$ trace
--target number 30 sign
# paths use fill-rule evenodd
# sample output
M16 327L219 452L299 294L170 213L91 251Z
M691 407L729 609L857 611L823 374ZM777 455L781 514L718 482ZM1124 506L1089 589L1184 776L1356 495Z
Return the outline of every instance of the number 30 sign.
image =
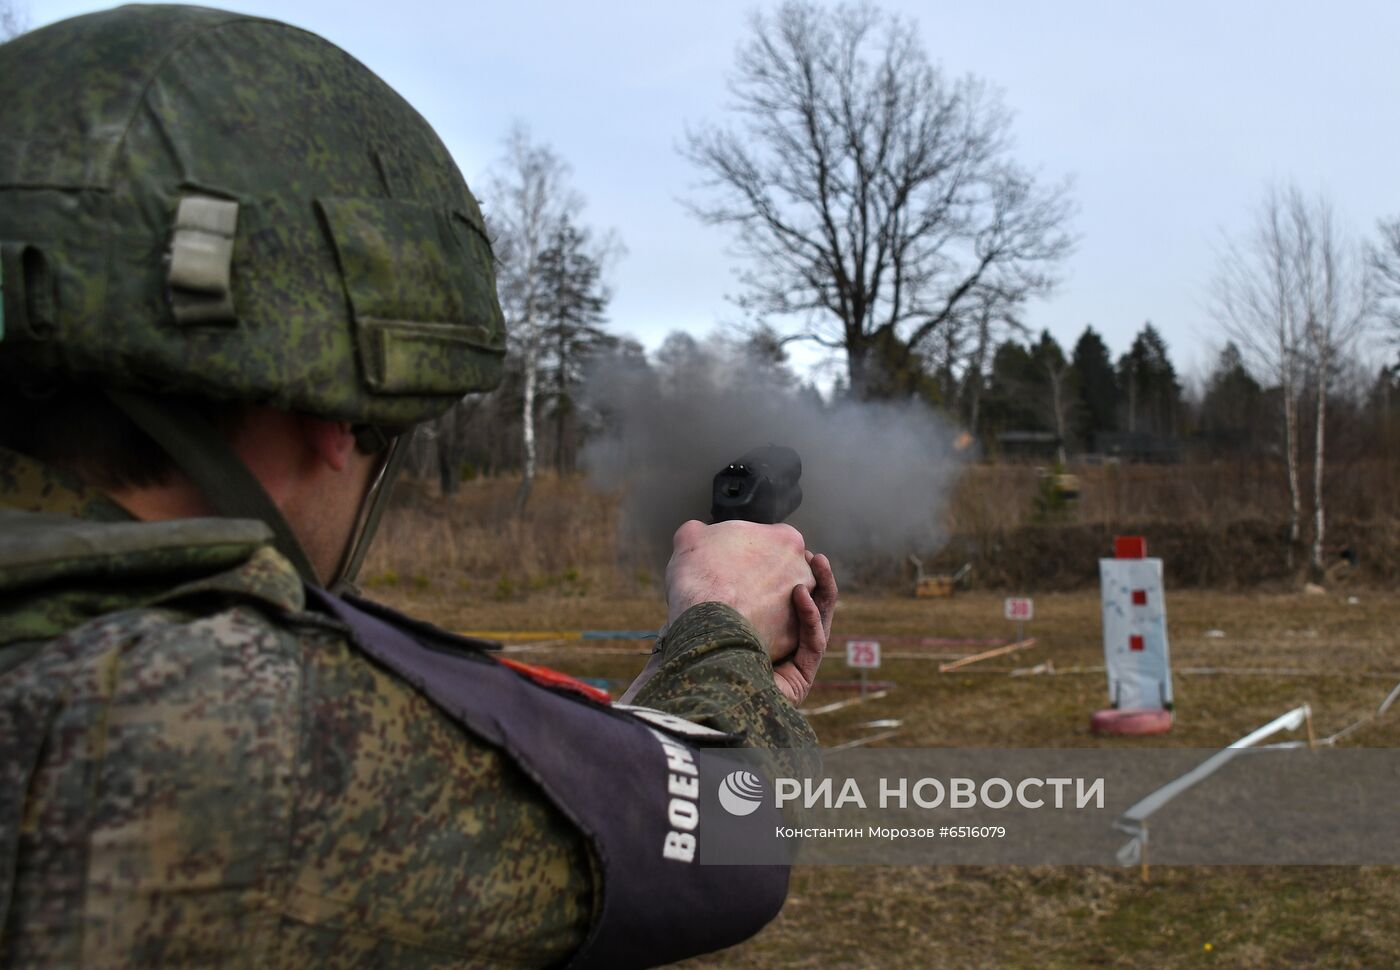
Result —
M1004 604L1004 615L1007 620L1020 621L1030 621L1033 617L1033 600L1029 598L1006 598Z

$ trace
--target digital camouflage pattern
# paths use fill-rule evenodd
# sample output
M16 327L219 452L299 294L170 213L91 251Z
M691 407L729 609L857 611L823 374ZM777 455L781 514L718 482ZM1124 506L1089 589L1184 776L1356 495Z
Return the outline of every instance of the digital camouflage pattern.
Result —
M101 377L104 384L249 402L394 428L440 415L467 392L489 389L499 381L505 337L482 214L445 147L421 116L362 64L319 37L284 24L193 6L132 6L66 20L0 45L0 272L5 292L0 380Z
M304 611L303 587L290 565L267 545L264 526L232 519L142 524L112 515L113 503L82 495L56 471L0 451L0 534L32 528L61 559L34 552L30 542L0 543L0 966L136 966L355 967L542 966L580 946L595 915L598 871L585 840L513 763L469 734L414 690L361 655L334 620ZM816 743L809 726L773 686L771 667L754 633L736 612L708 603L681 616L663 644L663 662L636 702L694 718L763 746L798 747Z
M743 734L761 747L814 748L817 740L806 720L798 714L776 686L768 658L758 638L739 614L720 603L701 603L684 613L659 644L664 661L633 698L632 703L661 710L723 731Z
M131 518L128 513L99 490L87 487L73 476L0 447L0 494L5 495L4 506L22 511L41 512L107 521L122 521Z
M585 839L519 768L356 648L338 622L306 609L304 586L261 523L229 519L139 523L109 499L26 457L0 451L0 967L63 966L429 967L550 965L577 949L598 915L601 871ZM505 338L482 215L447 152L423 119L367 69L321 38L282 24L198 7L134 6L61 22L0 46L0 381L85 383L255 403L393 429L422 422L499 379ZM738 613L710 604L680 617L663 644L663 663L636 702L694 718L760 746L813 745L809 726L776 690L764 648Z

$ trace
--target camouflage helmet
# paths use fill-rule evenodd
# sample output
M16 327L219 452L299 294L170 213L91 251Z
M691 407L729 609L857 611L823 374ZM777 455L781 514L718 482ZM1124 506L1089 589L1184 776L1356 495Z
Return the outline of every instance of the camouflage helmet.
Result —
M5 372L98 381L102 386L255 403L368 425L404 427L438 416L466 393L494 387L502 370L504 327L493 280L491 251L478 206L446 149L422 117L372 72L331 43L289 25L217 10L177 6L130 6L60 22L0 45L0 362Z

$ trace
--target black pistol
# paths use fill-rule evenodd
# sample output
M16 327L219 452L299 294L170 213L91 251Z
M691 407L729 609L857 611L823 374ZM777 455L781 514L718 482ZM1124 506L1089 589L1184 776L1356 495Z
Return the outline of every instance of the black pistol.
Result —
M736 519L765 524L780 523L800 506L803 497L799 482L802 470L800 455L792 448L769 444L751 450L718 472L714 477L711 512L714 523Z

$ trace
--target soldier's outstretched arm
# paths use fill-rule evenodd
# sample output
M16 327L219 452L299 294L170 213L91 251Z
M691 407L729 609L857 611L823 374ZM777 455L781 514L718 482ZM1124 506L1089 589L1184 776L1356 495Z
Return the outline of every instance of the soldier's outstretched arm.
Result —
M828 560L805 549L801 535L793 527L733 521L708 526L692 520L676 532L674 553L667 571L668 624L652 660L623 700L666 711L743 737L748 744L765 747L806 747L816 744L813 732L796 708L810 688L829 638L838 589Z

